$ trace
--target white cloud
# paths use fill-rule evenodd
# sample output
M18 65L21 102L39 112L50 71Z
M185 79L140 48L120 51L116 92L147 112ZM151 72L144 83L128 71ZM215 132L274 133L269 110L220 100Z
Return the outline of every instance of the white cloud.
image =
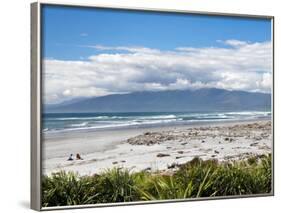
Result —
M109 50L122 51L126 51L134 53L136 52L149 53L159 53L162 51L155 49L154 49L143 47L134 46L134 47L119 46L115 47L99 45L80 45L81 47L85 47L92 48L98 50Z
M219 43L221 43L234 47L239 47L244 46L248 44L246 41L243 41L232 39L224 41L218 40Z
M193 48L191 47L179 47L172 51L165 51L143 47L112 47L97 45L88 47L100 50L114 50L114 53L106 53L90 56L88 61L68 61L49 59L45 59L43 64L44 78L44 100L48 103L55 103L67 99L82 96L99 96L117 93L126 93L135 91L187 89L194 89L212 87L234 90L256 91L263 92L270 92L272 84L272 48L270 42L252 43L234 40L228 40L223 42L227 47L220 48L216 47Z
M88 35L88 33L80 33L80 36L85 37L89 36Z

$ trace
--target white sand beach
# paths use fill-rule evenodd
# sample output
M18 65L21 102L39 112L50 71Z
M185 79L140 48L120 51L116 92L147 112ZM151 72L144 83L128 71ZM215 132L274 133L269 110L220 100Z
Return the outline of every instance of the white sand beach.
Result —
M47 175L61 170L77 172L81 175L91 175L115 167L128 168L131 172L144 170L151 171L171 171L177 168L173 165L183 164L191 160L195 157L199 157L203 159L216 159L219 161L241 160L253 156L271 153L272 147L272 129L270 120L260 120L256 121L251 121L204 124L189 126L179 126L144 129L105 130L101 131L66 133L58 135L45 135L43 141L43 174ZM73 161L67 161L68 157L71 153L75 156ZM83 160L75 160L76 153L80 154Z

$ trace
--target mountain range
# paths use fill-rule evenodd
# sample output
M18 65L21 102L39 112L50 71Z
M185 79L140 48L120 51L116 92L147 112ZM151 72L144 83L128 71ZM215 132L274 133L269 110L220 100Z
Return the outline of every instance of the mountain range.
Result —
M231 91L222 89L208 88L209 89L185 90L155 91L136 92L125 94L115 94L98 97L86 97L71 100L58 104L54 104L44 105L43 109L45 113L94 112L177 112L200 111L220 111L267 110L271 110L271 94L255 92L235 91Z

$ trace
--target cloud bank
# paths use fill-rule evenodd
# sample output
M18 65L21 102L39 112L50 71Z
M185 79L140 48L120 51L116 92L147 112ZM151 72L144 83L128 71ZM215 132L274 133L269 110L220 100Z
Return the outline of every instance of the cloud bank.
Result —
M218 41L222 47L205 47L201 48L187 47L179 47L170 51L166 51L144 47L125 47L127 46L114 47L98 45L84 47L101 51L101 53L96 55L90 56L87 61L83 61L77 60L73 61L49 59L43 60L43 94L45 103L57 103L69 99L82 96L87 97L108 95L106 94L127 93L137 91L154 91L184 89L217 88L232 90L238 90L270 93L272 84L272 49L271 42L261 42L251 43L246 41L230 40L225 41Z

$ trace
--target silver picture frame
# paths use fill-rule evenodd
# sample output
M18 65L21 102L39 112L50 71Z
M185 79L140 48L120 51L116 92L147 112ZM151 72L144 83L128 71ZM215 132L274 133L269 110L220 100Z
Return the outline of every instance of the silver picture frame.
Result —
M238 14L212 12L180 10L157 8L114 6L77 3L62 3L38 1L31 4L31 199L31 209L39 211L62 209L90 208L95 207L118 206L151 204L158 203L195 201L210 200L223 199L246 198L251 197L274 196L274 16L266 15ZM169 13L195 14L226 17L245 17L267 19L271 19L272 32L271 30L272 38L272 74L273 78L272 87L271 105L272 115L272 135L273 139L272 144L272 192L264 194L226 196L224 197L210 197L186 199L160 200L154 201L142 201L118 203L95 204L85 205L62 206L54 207L42 207L42 190L41 186L42 168L42 120L41 116L42 108L42 32L42 7L46 5L72 7L100 8L113 10L158 12Z

